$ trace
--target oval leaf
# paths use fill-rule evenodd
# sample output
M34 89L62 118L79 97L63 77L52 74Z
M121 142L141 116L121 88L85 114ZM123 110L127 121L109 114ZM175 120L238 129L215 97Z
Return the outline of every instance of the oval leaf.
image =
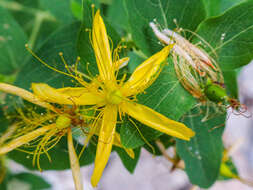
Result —
M0 8L0 61L0 73L3 74L9 74L13 73L23 65L25 61L24 61L27 55L24 46L25 48L25 43L27 43L27 38L24 32L14 19L9 13L8 11L1 7Z
M205 115L200 113L199 107L194 109L194 110L190 112L188 116L185 117L184 122L187 126L191 128L197 134L189 142L180 140L177 140L176 146L179 156L184 160L185 164L185 169L192 183L204 188L210 187L215 181L219 174L220 167L222 156L223 149L222 138L223 128L224 130L225 115L218 115L214 112L209 113L213 118L205 122L200 121ZM203 107L200 109L208 109ZM217 127L216 129L213 127Z
M253 56L253 19L253 1L250 0L235 6L227 11L221 16L209 19L200 24L197 33L205 39L214 49L218 57L218 62L222 69L223 70L231 70L242 66L248 64L252 60Z

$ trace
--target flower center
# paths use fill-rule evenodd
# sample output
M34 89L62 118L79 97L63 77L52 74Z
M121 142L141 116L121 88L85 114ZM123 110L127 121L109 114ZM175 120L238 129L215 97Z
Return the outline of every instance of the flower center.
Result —
M56 125L58 129L63 129L69 127L71 123L71 119L68 117L64 115L60 115L56 120Z
M119 90L115 90L110 92L109 92L107 96L107 101L112 104L117 104L121 103L122 99L122 95L120 91Z

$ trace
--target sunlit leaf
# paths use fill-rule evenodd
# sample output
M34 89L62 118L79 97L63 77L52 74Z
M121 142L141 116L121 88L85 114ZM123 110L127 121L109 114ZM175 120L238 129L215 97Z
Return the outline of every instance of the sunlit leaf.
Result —
M252 60L253 56L252 52L253 50L253 10L253 1L250 0L235 6L227 11L222 15L218 17L211 18L201 23L198 29L197 33L205 39L214 49L217 55L217 60L219 64L223 70L231 70L242 66L248 64Z
M222 156L223 148L222 139L222 135L224 127L225 118L225 114L221 115L209 110L209 117L212 117L207 121L202 123L202 119L205 115L200 113L200 108L196 108L190 112L188 116L186 115L183 120L185 124L193 130L197 134L189 141L183 141L178 139L176 145L179 156L184 160L185 164L185 170L191 182L192 183L204 188L208 188L214 183L217 178L219 174L220 167ZM204 113L206 108L202 107L201 109L203 109Z
M210 17L212 16L216 16L221 14L226 10L239 3L243 2L243 0L204 0L203 2L205 6L207 11L207 15Z
M174 29L180 27L194 31L200 22L204 19L206 14L204 6L201 0L154 0L150 1L134 0L125 0L126 8L128 15L129 22L130 26L130 30L132 37L137 45L146 55L150 55L162 48L158 43L158 41L150 27L149 24L152 21L159 23L162 28L167 28Z
M130 173L134 173L134 171L139 160L141 149L141 148L134 149L135 157L134 159L130 158L125 151L126 150L116 147L115 148L115 149L121 160L125 167Z

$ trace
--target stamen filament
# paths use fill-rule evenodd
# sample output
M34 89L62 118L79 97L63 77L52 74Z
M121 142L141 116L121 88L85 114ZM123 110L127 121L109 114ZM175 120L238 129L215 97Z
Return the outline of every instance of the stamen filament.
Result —
M45 134L45 132L56 127L55 124L50 124L52 125L48 125L35 130L33 132L27 133L27 134L17 138L13 140L5 145L0 147L0 155L3 154L5 154L31 141L44 134Z

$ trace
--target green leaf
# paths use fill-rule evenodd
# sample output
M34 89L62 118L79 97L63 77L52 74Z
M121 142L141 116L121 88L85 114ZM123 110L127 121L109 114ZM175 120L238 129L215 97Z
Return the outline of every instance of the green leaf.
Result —
M40 165L43 171L44 170L60 170L69 169L70 167L68 151L67 145L67 141L65 137L63 137L58 144L50 150L48 152L51 158L51 162L50 162L45 154L41 154L40 159ZM33 166L32 162L33 158L33 155L27 154L26 153L15 150L9 153L8 152L8 157L17 162L21 164L27 168L31 170L38 170L37 165ZM79 161L81 166L83 165L87 165L93 162L95 157L95 151L96 149L94 145L90 144L85 150L82 156ZM76 143L76 153L80 152L83 147L80 144Z
M16 174L11 172L12 171L7 171L3 181L4 182L0 183L0 189L3 190L21 189L38 190L43 190L47 189L51 187L52 186L41 177L33 174L25 172ZM22 189L21 187L22 185Z
M141 148L133 149L133 150L135 154L135 158L133 159L130 157L128 155L125 151L124 149L116 147L114 147L114 148L119 156L122 162L125 167L130 173L134 173L135 168L138 162L140 156Z
M190 112L188 116L186 115L183 121L189 127L197 134L189 141L177 140L176 146L179 156L184 160L185 164L185 169L188 176L191 182L192 183L204 188L208 188L214 183L217 178L219 174L220 167L222 156L223 147L222 142L222 134L224 129L225 115L226 114L220 115L212 111L209 113L213 118L205 122L201 121L204 116L205 115L201 114L199 108L196 108ZM203 107L200 109L208 109ZM213 127L217 127L216 129Z
M122 1L117 0L113 0L111 5L108 8L107 17L111 24L113 26L119 30L127 30L128 26L129 28L128 23L127 14L124 5L124 1L120 0Z
M15 81L16 75L17 74L9 75L4 75L0 74L0 82L11 83L13 83Z
M121 142L124 147L129 148L134 148L132 149L139 147L152 140L159 137L162 133L151 128L142 124L134 119L131 119L132 121L131 123L128 118L127 120L124 120L124 121L120 128L120 132ZM134 122L134 124L132 123L133 122Z
M132 37L136 44L146 55L150 55L155 52L162 47L158 45L158 41L153 32L149 26L149 22L153 21L154 19L160 24L162 28L168 28L173 29L177 27L173 20L177 20L178 26L188 30L194 31L198 25L205 17L205 9L202 0L154 0L150 1L142 0L125 0L126 8L128 12L128 16L130 27L130 32Z
M71 0L71 9L73 14L77 19L82 20L82 5L78 2L75 0Z
M3 179L4 180L0 182L0 184L1 190L8 190L7 187L8 182L10 178L9 172L8 171L3 175L5 175Z
M35 190L41 190L46 189L51 187L51 185L42 178L36 175L29 173L18 173L20 174L16 174L12 176L12 179L17 179L21 181L23 181L29 184L30 185L30 189Z
M92 73L98 72L96 65L95 66L96 61L92 46L90 40L90 34L92 27L93 20L92 16L92 12L91 5L92 4L91 0L84 0L83 3L83 17L82 26L79 33L77 47L79 55L81 58L83 65L86 65L87 62L91 63L91 67L89 64L89 71L90 69Z
M225 11L226 10L237 4L240 4L238 3L243 2L243 0L205 0L203 1L207 11L207 16L209 17L219 15Z
M16 72L24 63L25 57L26 59L25 43L27 43L27 38L21 27L20 27L14 19L9 13L8 11L1 7L0 8L0 24L1 22L0 29L0 74L10 74Z
M106 4L111 4L113 0L97 0L101 3Z
M141 64L145 59L141 57L134 52L129 52L128 55L129 59L130 58L128 66L127 66L130 73L133 73L134 71L137 67L137 66Z
M51 10L42 10L46 8L41 6L40 1L41 0L12 0L10 1L1 1L0 3L3 7L7 7L11 12L17 22L18 22L25 32L29 39L28 43L35 49L37 49L43 44L45 40L47 40L49 35L59 27L63 23L50 12L49 11ZM58 11L63 11L62 9Z
M66 24L69 23L73 22L74 20L73 13L72 15L70 0L40 0L40 4L42 8L43 8L49 12L57 18L57 20L61 21L61 22Z
M60 29L50 36L46 43L35 53L45 62L49 65L58 69L59 70L66 72L66 70L62 61L59 56L59 52L63 52L64 58L69 65L73 65L75 63L77 56L76 46L78 31L79 33L80 23L74 23L66 26ZM33 57L24 66L18 75L15 84L20 87L27 89L30 89L31 83L36 82L44 82L55 87L59 87L75 85L71 82L72 78L59 73L53 70L48 68Z
M207 41L214 49L218 57L217 60L223 71L226 70L231 70L242 66L248 64L252 60L253 56L252 52L253 50L253 10L253 0L249 0L245 2L233 7L220 16L219 17L211 18L201 23L198 29L197 33Z
M234 70L230 70L232 71L223 71L223 75L226 87L227 92L229 96L229 97L234 98L238 98L238 91L237 76L237 72Z

